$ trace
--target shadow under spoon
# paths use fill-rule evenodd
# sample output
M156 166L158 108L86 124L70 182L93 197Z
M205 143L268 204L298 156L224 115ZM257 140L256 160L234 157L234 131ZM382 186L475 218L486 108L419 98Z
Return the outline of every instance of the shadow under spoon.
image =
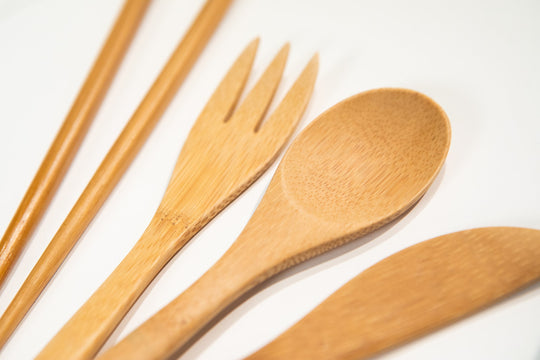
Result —
M163 359L175 353L222 311L253 287L287 268L370 232L395 219L416 203L428 188L442 167L450 144L450 125L444 111L425 95L407 89L379 89L358 94L343 101L323 113L306 128L293 143L281 162L260 204L241 234L221 259L188 289L115 346L104 353L99 359Z

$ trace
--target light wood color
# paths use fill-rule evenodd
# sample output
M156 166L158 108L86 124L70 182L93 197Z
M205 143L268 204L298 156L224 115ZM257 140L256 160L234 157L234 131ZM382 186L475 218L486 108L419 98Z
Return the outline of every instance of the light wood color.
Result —
M96 214L122 176L149 135L217 26L232 0L208 0L133 115L109 151L72 209L10 304L0 320L0 347L4 344L56 271Z
M317 55L311 60L276 110L261 127L261 121L280 81L288 53L289 45L284 46L236 111L232 112L243 88L255 54L258 41L253 41L233 66L208 103L193 127L182 149L171 180L160 205L150 224L133 249L102 285L49 343L37 358L42 359L88 359L94 356L139 296L162 268L204 225L233 200L269 167L294 130L310 98L316 77L318 64Z
M104 353L100 359L164 359L173 354L224 309L257 284L289 267L367 233L393 220L417 202L427 189L443 165L450 144L450 127L446 116L440 107L427 97L416 92L402 89L380 89L359 94L343 101L322 114L301 133L288 150L276 172L263 199L238 239L217 263L188 289L115 346Z
M540 279L540 231L520 228L495 227L475 229L449 234L412 246L385 259L363 272L337 291L296 324L272 342L247 358L247 360L296 359L326 360L330 359L351 360L366 359L382 351L412 340L482 309Z
M69 112L33 179L0 242L0 287L17 259L44 213L71 163L106 93L124 55L149 4L150 0L127 0L116 21L114 26L105 43Z

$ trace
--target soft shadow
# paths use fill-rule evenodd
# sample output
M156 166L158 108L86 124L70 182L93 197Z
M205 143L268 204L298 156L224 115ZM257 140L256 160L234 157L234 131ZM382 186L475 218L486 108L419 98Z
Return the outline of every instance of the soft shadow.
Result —
M99 354L100 354L116 344L121 340L121 334L129 322L135 314L158 283L162 276L168 272L168 268L175 258L179 256L189 247L190 243L195 242L200 235L201 237L201 231L192 237L188 243L177 252L158 273L156 276L145 289L138 298L122 319L115 329L101 348Z
M371 233L288 269L257 286L249 291L224 310L185 345L174 354L170 359L178 359L181 355L184 360L199 358L202 353L239 319L265 299L257 298L246 301L256 294L266 290L271 290L266 296L270 296L288 286L294 281L299 281L309 277L316 273L332 267L337 262L341 262L359 255L391 238L409 224L427 205L439 187L444 176L445 166L443 166L440 173L426 193L414 206L398 218L390 223ZM235 310L241 303L242 307Z
M374 356L369 358L371 360L383 360L386 356L397 352L403 347L421 340L422 339L431 336L437 332L448 327L450 327L466 319L479 315L485 311L496 311L497 307L510 303L519 303L523 301L527 301L530 297L534 296L540 289L540 282L527 286L520 290L489 305L474 312L440 327L426 334L421 334L407 341L405 341L381 352ZM535 356L533 360L540 360L540 348L538 352Z

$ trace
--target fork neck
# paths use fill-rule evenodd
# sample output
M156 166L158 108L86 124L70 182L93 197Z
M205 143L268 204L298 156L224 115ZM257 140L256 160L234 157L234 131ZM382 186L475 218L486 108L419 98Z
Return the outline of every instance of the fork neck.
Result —
M192 219L185 215L180 211L169 211L160 206L154 215L138 242L138 243L153 244L163 249L167 248L168 257L170 257L184 246L187 241L197 232L203 227Z

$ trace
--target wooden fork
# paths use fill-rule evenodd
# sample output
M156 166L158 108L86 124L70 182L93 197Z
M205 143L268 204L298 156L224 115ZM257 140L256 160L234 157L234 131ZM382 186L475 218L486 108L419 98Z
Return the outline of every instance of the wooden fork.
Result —
M132 250L103 284L65 325L37 357L39 359L87 359L93 357L132 305L165 264L211 219L234 199L268 168L295 128L310 98L316 77L318 65L317 54L313 57L266 123L261 125L261 121L274 94L281 77L288 53L289 45L284 45L242 104L232 113L250 71L258 43L256 39L244 51L236 61L209 101L194 125L183 147L168 187L157 211L150 224Z
M0 319L0 350L22 320L77 242L123 175L150 134L212 35L233 0L207 0L139 105L109 150L90 180L22 285ZM0 244L2 251L7 249ZM0 263L4 256L0 254Z

